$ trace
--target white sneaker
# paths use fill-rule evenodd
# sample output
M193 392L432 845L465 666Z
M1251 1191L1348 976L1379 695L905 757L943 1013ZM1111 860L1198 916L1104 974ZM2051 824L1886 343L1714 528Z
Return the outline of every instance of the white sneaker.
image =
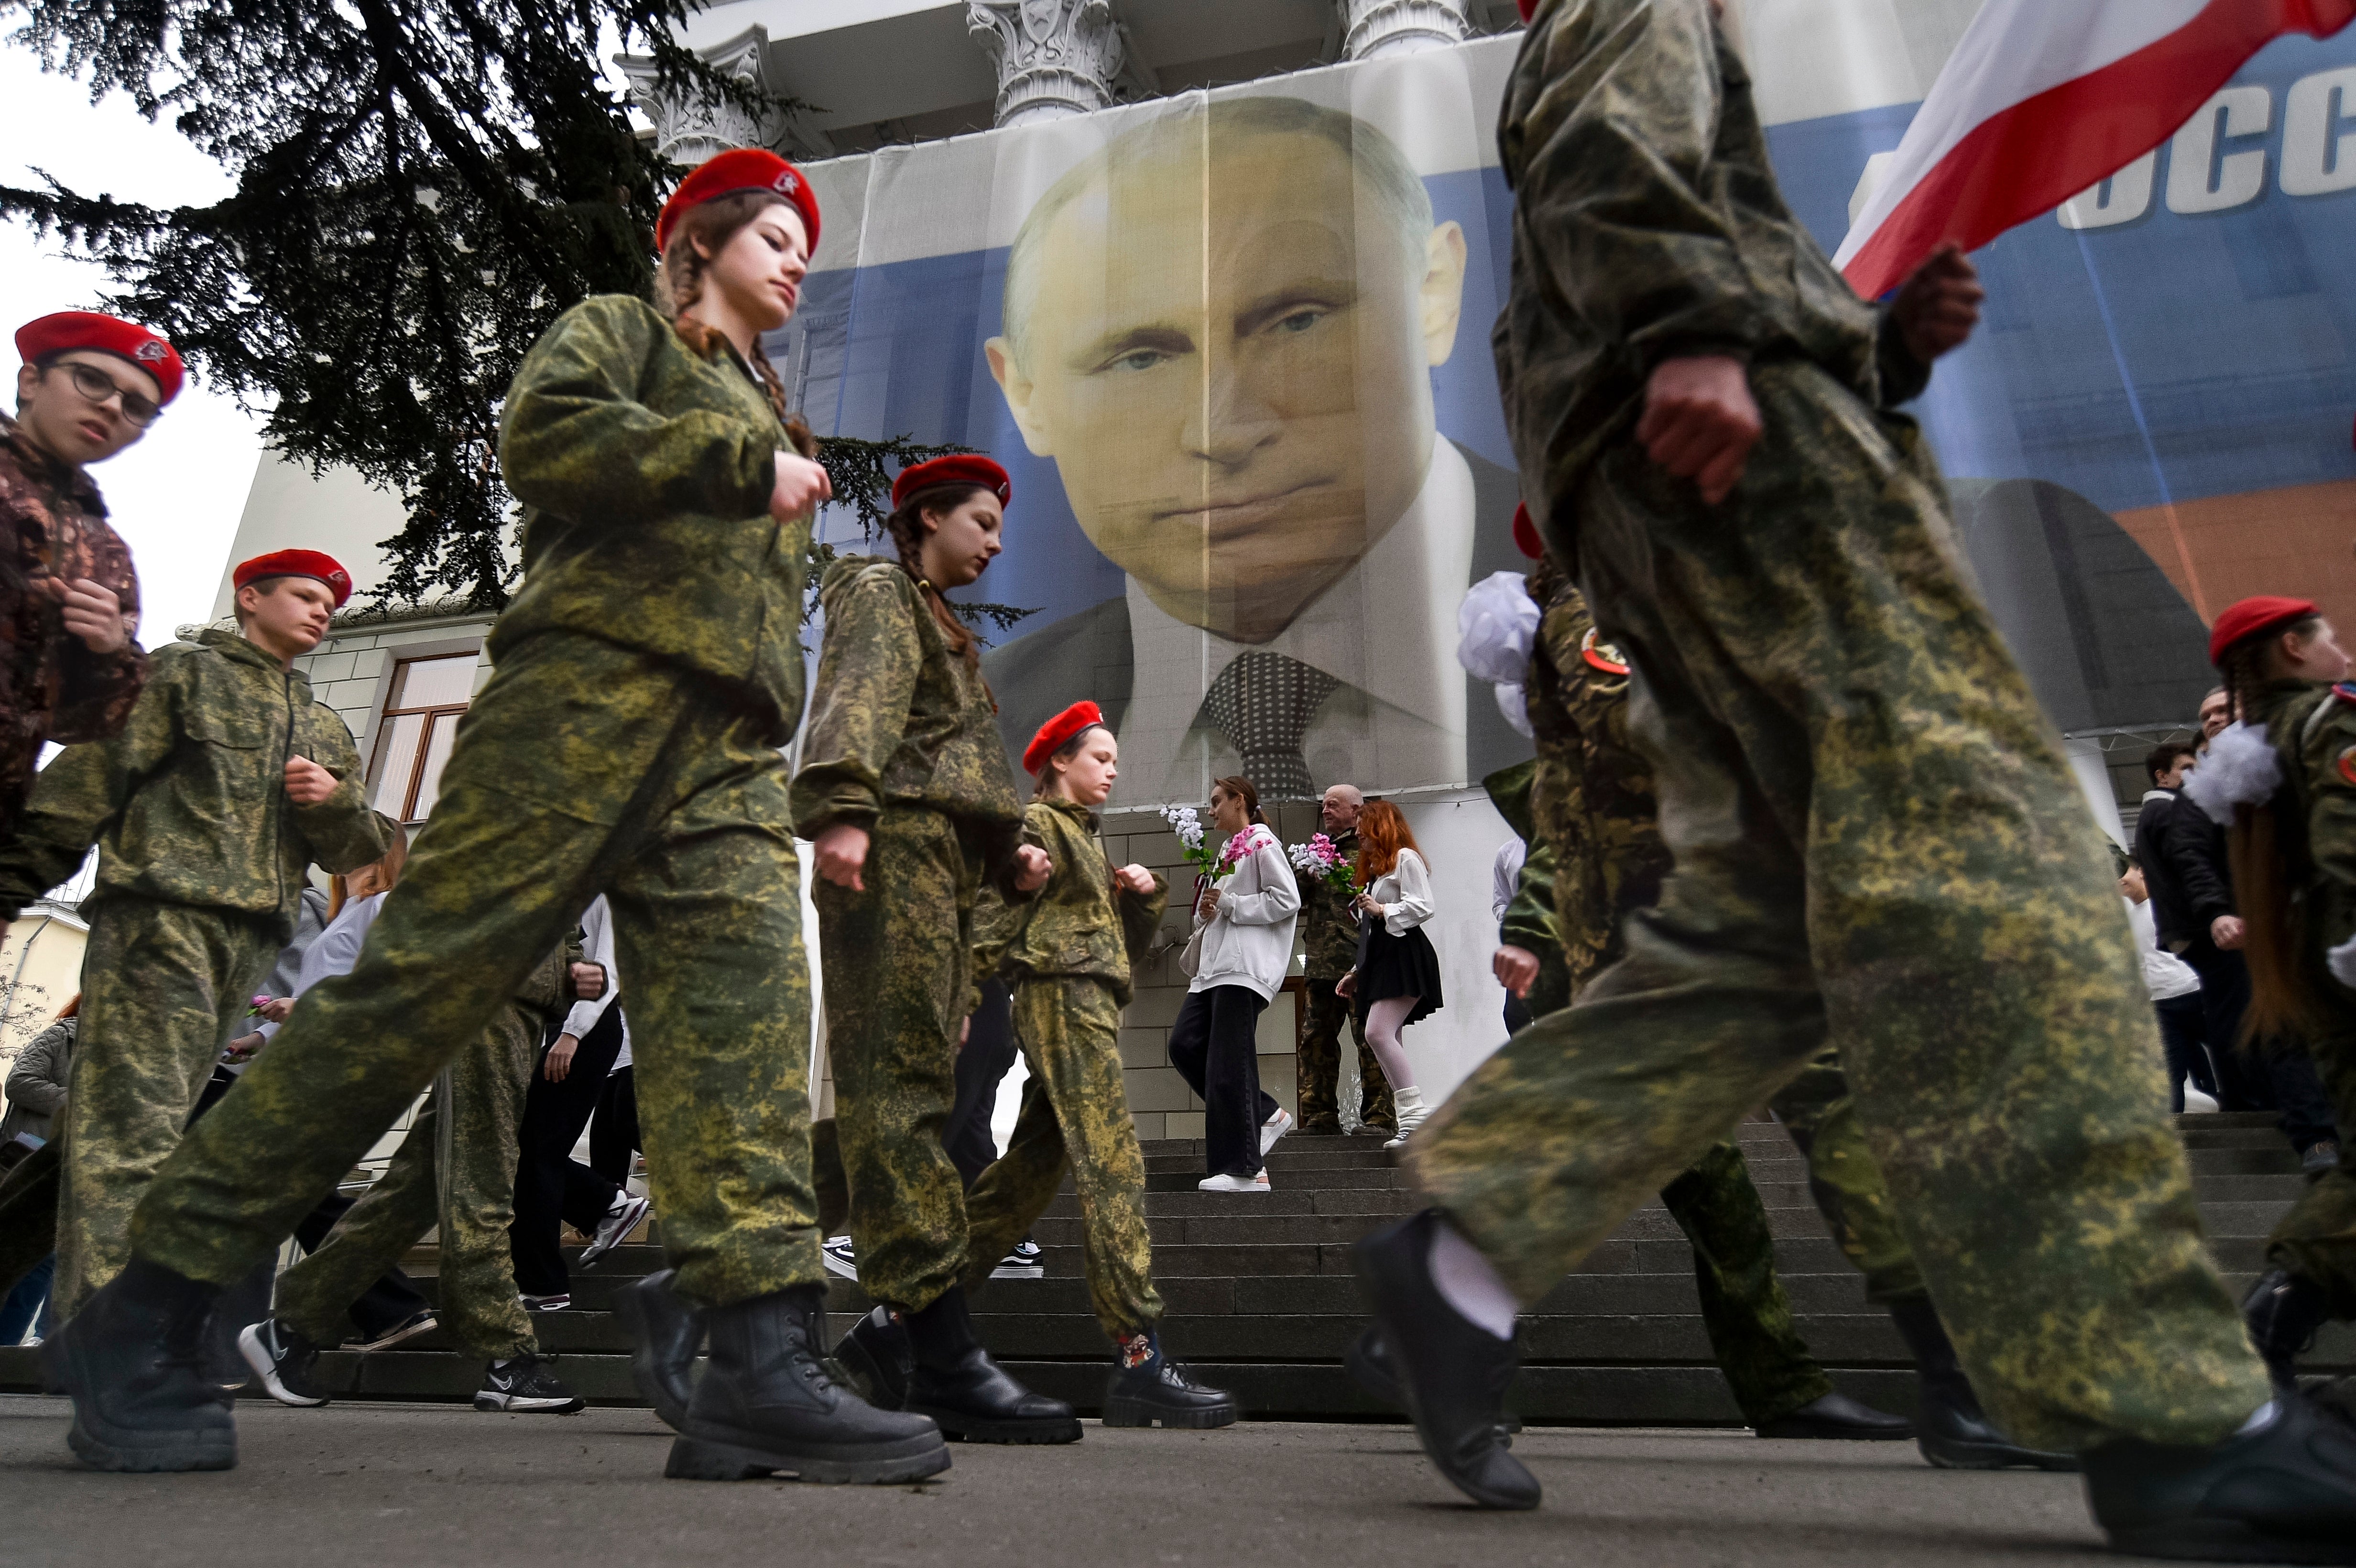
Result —
M1259 1152L1266 1156L1278 1141L1294 1129L1295 1122L1291 1115L1280 1106L1276 1113L1263 1124L1260 1132Z
M585 1270L624 1241L651 1210L649 1199L631 1194L626 1189L618 1193L605 1215L601 1218L593 1239L578 1256L573 1267Z
M2215 1114L2220 1108L2216 1100L2191 1083L2189 1078L2184 1083L2184 1110L2186 1114Z
M1267 1193L1272 1190L1268 1174L1264 1168L1255 1176L1249 1178L1221 1174L1206 1178L1198 1183L1198 1189L1205 1192Z
M1407 1147L1409 1138L1427 1118L1429 1110L1418 1087L1410 1086L1394 1089L1394 1104L1398 1135L1385 1142L1384 1148L1397 1151Z
M848 1234L826 1239L821 1246L822 1261L827 1269L839 1276L854 1282L859 1278L852 1239Z

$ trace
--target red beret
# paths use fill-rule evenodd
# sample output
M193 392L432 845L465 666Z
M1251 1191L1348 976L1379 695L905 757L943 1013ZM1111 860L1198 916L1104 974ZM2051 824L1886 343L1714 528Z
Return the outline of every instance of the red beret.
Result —
M1535 560L1544 555L1544 546L1528 514L1526 504L1518 504L1513 520L1513 535L1515 545L1526 557Z
M256 557L238 565L233 573L233 589L240 589L254 581L283 577L304 577L322 581L333 590L336 608L341 608L352 592L351 578L339 563L324 552L304 549L284 549Z
M937 457L902 470L893 484L893 504L895 509L905 503L906 496L925 488L949 484L974 484L991 490L1003 507L1011 503L1011 485L1006 471L990 457L975 453L958 453Z
M1046 766L1053 754L1066 742L1091 727L1103 727L1104 720L1098 705L1084 700L1072 705L1052 719L1040 729L1023 753L1023 762L1026 773L1036 775Z
M666 201L659 216L656 231L658 251L667 248L673 227L687 210L710 201L739 193L771 192L798 210L807 231L809 253L814 256L819 241L820 225L818 203L806 177L787 161L763 148L737 148L717 155L690 172Z
M152 330L102 313L70 311L45 315L18 328L15 341L24 360L28 364L47 356L80 349L102 351L123 358L155 379L159 389L159 404L169 404L182 388L185 366L170 343Z
M2209 650L2212 664L2221 665L2224 655L2232 646L2249 638L2271 632L2319 613L2318 606L2309 601L2278 596L2255 596L2234 603L2219 614L2212 626Z

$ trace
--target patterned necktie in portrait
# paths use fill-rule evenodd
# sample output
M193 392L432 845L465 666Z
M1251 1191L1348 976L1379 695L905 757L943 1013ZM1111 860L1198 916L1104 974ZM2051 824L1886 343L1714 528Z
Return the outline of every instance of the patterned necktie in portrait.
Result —
M1314 792L1301 746L1316 709L1344 684L1319 669L1287 656L1265 650L1250 650L1230 662L1214 681L1198 709L1198 720L1209 720L1239 753L1242 772L1267 799L1310 799Z

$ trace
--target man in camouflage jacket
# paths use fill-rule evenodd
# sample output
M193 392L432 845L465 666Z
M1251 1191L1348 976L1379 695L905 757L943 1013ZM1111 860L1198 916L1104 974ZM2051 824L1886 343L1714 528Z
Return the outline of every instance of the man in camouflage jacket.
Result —
M0 847L0 914L8 917L72 874L93 842L100 850L94 888L84 906L91 918L80 1047L67 1109L58 1297L61 1319L123 1266L131 1211L154 1174L176 1146L235 1023L288 935L309 865L346 872L382 858L400 828L365 805L352 737L336 712L313 699L306 679L241 634L209 630L156 652L152 677L119 737L69 748L37 776L13 842ZM291 792L290 763L331 780L332 792L306 805Z
M1631 730L1652 769L1674 875L1626 927L1627 954L1566 1010L1526 1029L1474 1072L1419 1135L1408 1162L1439 1211L1361 1245L1387 1340L1412 1314L1415 1248L1459 1237L1512 1298L1534 1302L1655 1190L1832 1046L1838 1047L1906 1238L1977 1387L2006 1428L2041 1448L2102 1453L2089 1477L2115 1531L2130 1475L2238 1461L2227 1442L2268 1403L2267 1383L2203 1239L2185 1156L2165 1113L2158 1043L2107 860L2056 738L1966 578L1935 464L1913 423L1889 411L1973 319L1954 254L1934 257L1896 335L1851 293L1776 191L1747 78L1705 0L1540 0L1498 123L1503 167L1515 192L1512 293L1494 334L1504 400L1530 507L1547 550L1573 568L1606 637L1633 663ZM1425 1427L1451 1479L1493 1506L1534 1506L1537 1484L1480 1428L1483 1401L1458 1402L1448 1430ZM1443 1354L1428 1326L1398 1346L1412 1385L1464 1387L1512 1354L1458 1336ZM2260 1428L2302 1442L2295 1420Z
M1348 999L1337 996L1334 986L1355 965L1360 924L1355 892L1322 880L1302 891L1304 911L1301 924L1305 951L1306 1014L1298 1044L1297 1080L1301 1133L1315 1136L1341 1133L1337 1104L1341 1043L1345 1036L1355 1040L1360 1079L1360 1123L1366 1131L1397 1132L1392 1092L1361 1031ZM1355 824L1364 798L1355 786L1335 784L1323 793L1321 828L1346 862L1355 858L1358 845Z

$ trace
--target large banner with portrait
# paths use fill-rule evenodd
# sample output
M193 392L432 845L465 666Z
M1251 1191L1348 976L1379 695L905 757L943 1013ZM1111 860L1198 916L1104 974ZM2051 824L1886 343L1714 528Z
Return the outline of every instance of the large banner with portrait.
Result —
M827 229L801 313L771 352L819 431L965 444L995 453L1014 475L1005 554L972 593L1032 611L986 658L1013 750L1047 714L1085 695L1101 703L1119 731L1126 802L1204 799L1210 777L1242 770L1277 795L1308 794L1336 779L1390 793L1468 784L1526 749L1454 660L1455 610L1469 582L1520 564L1508 533L1516 490L1485 336L1505 289L1511 197L1495 165L1494 112L1519 39L1515 36L816 165ZM2346 258L2356 254L2356 40L2284 40L2263 52L2169 146L1981 253L1990 293L1986 324L1916 407L1952 479L1961 537L1985 592L2059 727L2082 735L2182 721L2206 682L2201 623L2243 592L2307 592L2355 619L2355 325ZM1829 251L1840 241L1875 155L1896 147L1912 104L1771 125L1771 147L1787 196Z

